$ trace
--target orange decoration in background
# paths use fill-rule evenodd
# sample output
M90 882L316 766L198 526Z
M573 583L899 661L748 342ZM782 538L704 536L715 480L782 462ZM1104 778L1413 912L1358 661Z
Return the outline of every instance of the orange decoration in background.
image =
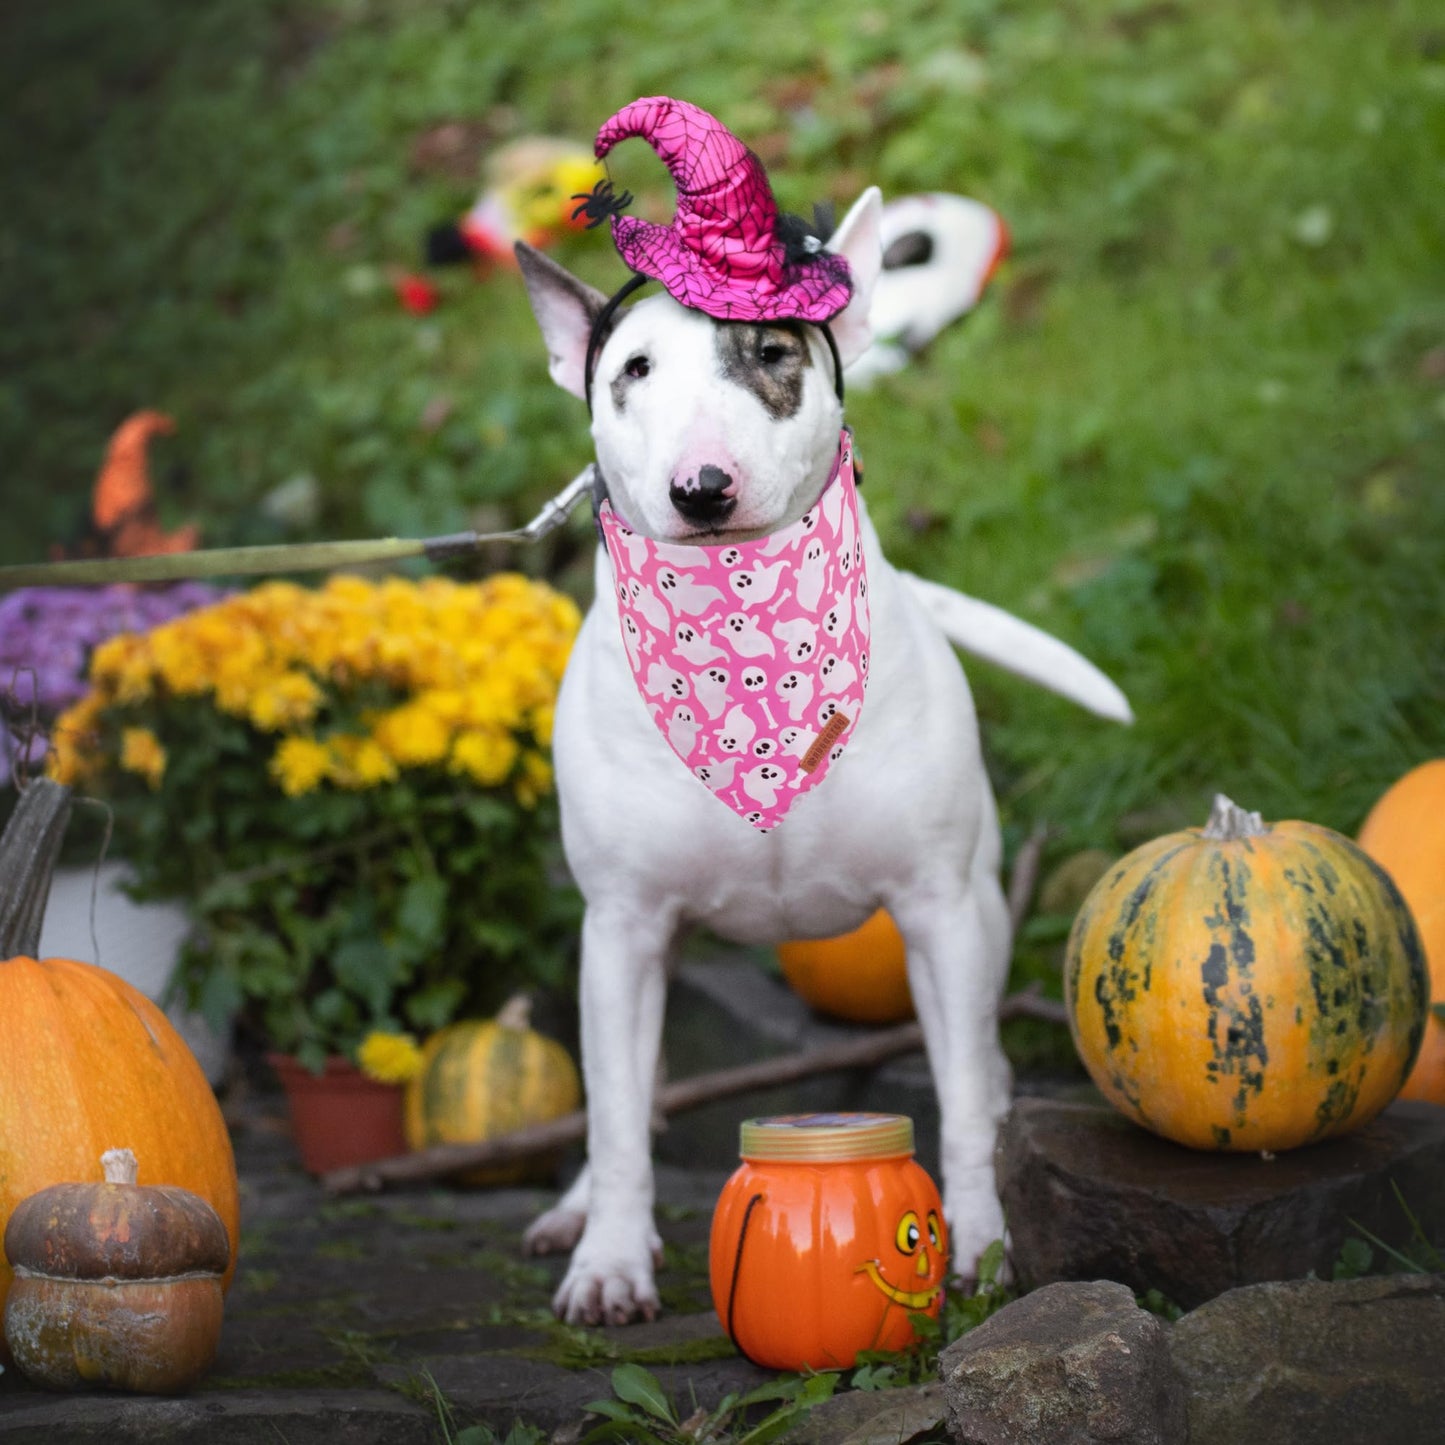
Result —
M1389 873L1413 915L1430 971L1430 999L1437 1008L1445 1003L1445 759L1434 759L1417 766L1394 783L1373 806L1357 837L1360 847ZM1445 1020L1433 1012L1427 1022L1421 1050L1399 1096L1445 1105Z
M171 554L193 550L200 540L200 528L191 522L169 533L160 526L148 464L148 447L154 436L171 434L176 430L173 418L156 410L142 410L128 417L112 435L93 490L91 516L94 535L81 550L81 555L128 557Z
M746 1357L767 1368L785 1370L849 1368L862 1350L900 1350L915 1338L912 1314L938 1315L949 1261L942 1206L934 1181L914 1160L912 1122L904 1116L875 1114L811 1114L753 1120L742 1125L742 1165L726 1183L715 1211L710 1242L710 1276L714 1305L725 1330Z
M880 908L859 929L833 938L789 942L778 945L777 954L785 978L794 991L819 1013L855 1022L892 1024L913 1017L915 1011L907 976L906 949L901 935L888 913Z

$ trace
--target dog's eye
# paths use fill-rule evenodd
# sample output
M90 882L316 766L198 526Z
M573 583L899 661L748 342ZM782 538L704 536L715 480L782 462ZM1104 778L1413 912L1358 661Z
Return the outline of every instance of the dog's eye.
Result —
M651 367L649 359L642 354L629 359L624 366L624 371L627 376L633 379L643 379L650 374Z
M776 366L786 359L789 354L787 347L776 342L766 341L760 344L758 351L758 360L765 366Z

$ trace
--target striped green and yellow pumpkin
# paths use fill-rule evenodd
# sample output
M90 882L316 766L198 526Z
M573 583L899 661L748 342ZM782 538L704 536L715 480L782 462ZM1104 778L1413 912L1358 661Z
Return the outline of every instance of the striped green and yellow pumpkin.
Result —
M510 1000L494 1019L461 1021L439 1030L425 1042L418 1074L407 1084L404 1104L406 1139L414 1150L437 1144L480 1142L551 1120L578 1108L581 1095L578 1073L569 1053L560 1043L531 1030L529 1001L522 995ZM533 1159L464 1173L463 1182L482 1185L507 1184L545 1176L555 1168L555 1159Z
M1158 838L1125 857L1103 877L1086 899L1071 930L1065 965L1066 1002L1077 1050L1099 1089L1129 1118L1163 1136L1194 1148L1243 1151L1288 1149L1349 1131L1369 1121L1398 1094L1420 1046L1427 1014L1429 974L1409 910L1388 876L1351 841L1327 828L1294 820L1269 825L1220 796L1207 826Z

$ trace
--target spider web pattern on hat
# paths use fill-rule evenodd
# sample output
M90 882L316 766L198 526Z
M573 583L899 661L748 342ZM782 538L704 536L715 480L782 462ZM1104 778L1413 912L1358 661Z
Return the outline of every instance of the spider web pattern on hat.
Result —
M677 188L677 210L671 227L630 216L613 216L613 238L624 261L635 271L658 280L682 305L723 320L763 322L787 319L823 323L841 311L853 294L847 259L823 249L793 260L778 230L778 209L761 161L712 115L689 103L668 97L649 97L632 102L607 121L598 132L595 155L602 160L619 141L636 136L646 139L669 169Z

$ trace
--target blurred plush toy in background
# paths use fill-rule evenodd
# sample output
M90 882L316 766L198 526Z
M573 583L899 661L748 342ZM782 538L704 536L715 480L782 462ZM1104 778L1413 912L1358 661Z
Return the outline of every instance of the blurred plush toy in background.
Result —
M943 193L905 196L884 205L880 222L885 257L868 316L876 341L849 369L846 376L853 387L867 387L878 376L899 370L947 326L973 309L1008 249L1008 232L1001 218L986 205L966 197Z
M578 195L589 193L606 174L588 146L569 140L546 137L524 137L491 153L484 167L482 193L462 219L434 227L426 236L425 257L428 264L439 265L479 259L515 266L513 244L520 239L537 248L546 247L567 231L584 229L587 216L574 217Z
M169 534L160 527L148 465L148 447L153 436L173 434L176 425L170 416L153 410L142 410L129 416L112 435L93 491L90 532L78 550L81 556L125 557L186 552L195 548L199 540L199 526L188 522Z

